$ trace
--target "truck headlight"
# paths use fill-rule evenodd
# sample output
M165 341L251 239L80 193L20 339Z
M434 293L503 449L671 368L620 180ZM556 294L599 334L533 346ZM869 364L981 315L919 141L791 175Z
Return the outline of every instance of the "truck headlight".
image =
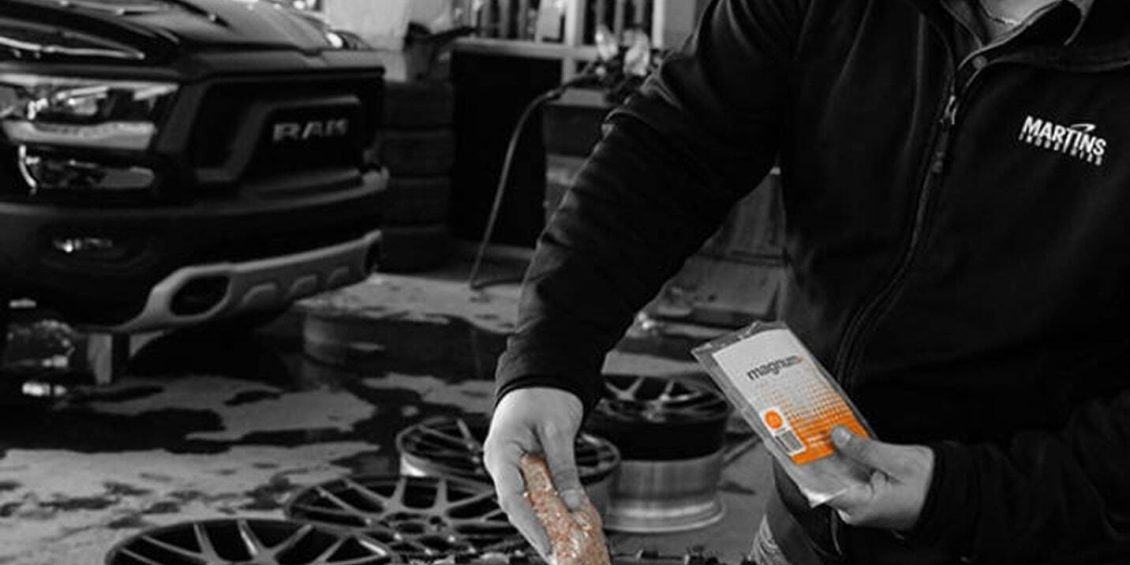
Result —
M0 73L0 125L11 143L24 145L33 144L119 150L146 150L157 132L156 119L178 88L176 84L156 82L57 77L26 74Z

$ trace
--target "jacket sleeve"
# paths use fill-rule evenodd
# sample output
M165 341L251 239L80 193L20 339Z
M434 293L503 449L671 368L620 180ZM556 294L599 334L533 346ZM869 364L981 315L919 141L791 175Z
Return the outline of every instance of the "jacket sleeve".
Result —
M1122 392L1109 398L1091 401L1076 409L1064 429L1051 432L1022 432L1004 443L967 445L948 443L933 445L938 458L935 480L918 530L925 542L938 543L976 563L1041 563L1049 561L1107 562L1114 557L1088 553L1098 547L1118 547L1124 554L1130 547L1130 392Z
M598 398L603 357L619 340L637 312L718 226L734 202L753 188L773 165L786 108L787 74L803 17L802 0L714 0L707 8L696 33L681 54L669 58L635 96L609 116L600 141L541 237L523 288L518 325L498 366L498 398L517 387L550 386L575 392L589 409Z

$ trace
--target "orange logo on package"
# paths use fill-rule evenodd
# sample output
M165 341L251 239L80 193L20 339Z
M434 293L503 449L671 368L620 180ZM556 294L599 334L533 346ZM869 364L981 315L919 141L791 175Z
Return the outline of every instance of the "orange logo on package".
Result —
M781 428L784 424L783 418L777 409L769 409L763 415L763 419L771 431L775 431Z
M787 454L794 457L805 451L806 447L804 443L796 434L791 427L786 421L782 415L779 408L774 407L764 410L761 415L761 418L779 447Z

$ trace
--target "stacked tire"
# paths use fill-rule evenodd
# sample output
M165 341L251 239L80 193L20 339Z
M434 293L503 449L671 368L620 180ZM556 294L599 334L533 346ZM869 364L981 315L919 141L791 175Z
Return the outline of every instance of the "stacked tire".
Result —
M449 255L450 237L447 225L452 190L450 174L455 159L455 138L452 126L454 118L454 92L451 83L438 81L409 81L387 83L383 133L380 146L381 163L390 171L390 184L385 200L383 230L383 257L377 268L384 272L418 272L441 267Z

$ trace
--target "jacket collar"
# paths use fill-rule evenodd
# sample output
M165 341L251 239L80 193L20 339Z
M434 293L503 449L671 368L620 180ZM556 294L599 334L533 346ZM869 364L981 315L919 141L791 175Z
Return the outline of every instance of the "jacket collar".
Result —
M949 0L908 0L913 4L917 5L919 9L928 15L936 17L941 17L945 16L945 12L942 7L942 3ZM1097 0L1066 0L1077 7L1081 12L1083 17L1081 21L1085 23L1090 19ZM1118 2L1121 3L1126 0L1101 0L1102 3L1111 4Z
M1093 8L1094 0L1063 0L1052 2L1045 6L1040 8L1036 13L1046 12L1056 8L1060 8L1059 4L1067 3L1074 7L1078 17L1077 22L1066 39L1064 44L1068 45L1074 42L1082 31L1090 16ZM948 3L951 12L959 10L956 4L966 4L967 0L940 0L940 3L944 5ZM987 0L968 0L969 3L974 4L984 2ZM972 7L965 10L968 11L978 12L979 8Z
M1084 17L1081 21L1081 26L1073 36L1072 45L1064 52L1055 53L1057 59L1073 59L1088 63L1095 63L1118 60L1130 63L1130 0L1067 0L1081 9ZM905 0L918 8L931 21L941 24L952 19L942 4L947 0ZM1054 53L1044 52L1049 56Z

